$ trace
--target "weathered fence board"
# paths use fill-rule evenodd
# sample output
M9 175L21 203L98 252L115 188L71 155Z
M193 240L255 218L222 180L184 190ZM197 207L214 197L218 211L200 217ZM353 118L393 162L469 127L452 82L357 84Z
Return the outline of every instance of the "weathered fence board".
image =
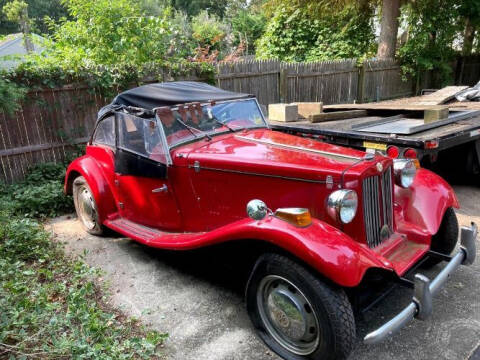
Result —
M228 90L246 92L256 95L260 103L265 105L276 102L322 101L326 104L371 101L388 99L405 96L412 95L414 90L411 80L403 81L400 66L393 60L378 61L378 60L367 61L359 67L356 60L348 60L302 63L285 63L274 60L266 61L251 61L222 64L218 65L217 86Z
M21 109L11 116L0 113L0 177L7 183L22 179L30 166L39 163L52 161L57 162L64 159L72 145L86 143L95 123L97 109L105 104L106 100L95 95L94 90L86 88L79 88L75 89L51 89L43 91L38 91L29 93Z
M395 60L368 60L364 62L365 79L364 98L358 100L361 102L366 102L386 100L396 98L409 96L413 95L414 89L412 81L403 79L400 66Z

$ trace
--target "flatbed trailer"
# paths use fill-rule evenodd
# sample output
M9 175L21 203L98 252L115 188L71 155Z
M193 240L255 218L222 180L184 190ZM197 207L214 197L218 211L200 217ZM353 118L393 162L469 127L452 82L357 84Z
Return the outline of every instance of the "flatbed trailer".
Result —
M373 121L380 121L387 116L392 116L392 111L387 114L369 110L366 117L312 123L307 120L291 122L285 122L269 121L271 128L278 131L310 137L334 144L352 147L364 150L386 153L389 146L394 146L398 148L400 158L408 148L415 150L417 158L422 166L441 173L459 173L477 176L480 174L480 115L476 112L472 112L473 116L421 132L405 135L358 131L358 128Z

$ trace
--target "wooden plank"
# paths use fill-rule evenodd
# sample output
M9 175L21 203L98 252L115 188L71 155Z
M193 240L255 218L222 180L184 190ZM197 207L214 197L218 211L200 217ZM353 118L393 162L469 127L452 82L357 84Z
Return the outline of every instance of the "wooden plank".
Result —
M415 102L419 105L438 105L443 104L454 98L457 93L468 88L468 86L448 86L430 94L419 97Z
M424 120L425 124L437 121L443 119L448 118L449 114L449 108L446 106L436 106L424 111Z
M75 139L66 143L65 142L51 143L32 145L8 149L0 150L0 157L24 154L49 149L60 147L67 147L74 144L81 144L89 142L89 137L85 137L83 138Z
M352 110L350 111L340 111L324 113L312 115L309 116L308 119L311 123L315 123L335 120L339 120L348 119L367 116L367 110Z
M424 111L430 109L436 105L419 105L397 104L388 104L380 102L381 103L356 104L346 104L324 105L324 111L329 110L380 110L403 111L401 110L410 111Z

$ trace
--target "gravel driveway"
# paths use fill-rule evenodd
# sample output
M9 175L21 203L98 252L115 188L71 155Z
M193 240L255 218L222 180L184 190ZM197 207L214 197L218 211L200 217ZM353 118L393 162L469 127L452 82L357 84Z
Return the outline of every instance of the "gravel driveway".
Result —
M52 221L48 226L58 241L65 242L67 253L84 255L87 263L105 270L104 280L110 284L113 293L111 299L114 305L149 324L160 331L170 333L164 349L166 359L207 359L211 360L230 359L278 359L255 335L245 310L242 288L236 285L235 274L215 258L193 254L165 252L148 248L128 239L116 237L108 238L98 238L85 233L76 219L69 217L60 217ZM431 319L425 322L415 321L383 344L365 347L360 341L350 359L396 359L467 359L479 344L480 334L480 251L476 264L470 267L461 267L434 300L434 313ZM394 292L383 302L356 321L359 337L387 320L412 299L405 289ZM462 208L457 212L460 223L465 225L474 220L480 226L480 189L464 186L455 186Z

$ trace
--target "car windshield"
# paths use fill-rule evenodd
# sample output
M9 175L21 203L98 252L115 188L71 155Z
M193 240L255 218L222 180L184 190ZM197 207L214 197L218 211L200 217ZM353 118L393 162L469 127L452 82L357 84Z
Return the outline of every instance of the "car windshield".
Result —
M210 137L216 134L248 128L267 127L266 123L255 99L229 101L218 103L213 102L208 104L193 103L182 105L175 107L163 107L157 109L157 114L163 127L166 137L168 146L170 147L199 138Z

